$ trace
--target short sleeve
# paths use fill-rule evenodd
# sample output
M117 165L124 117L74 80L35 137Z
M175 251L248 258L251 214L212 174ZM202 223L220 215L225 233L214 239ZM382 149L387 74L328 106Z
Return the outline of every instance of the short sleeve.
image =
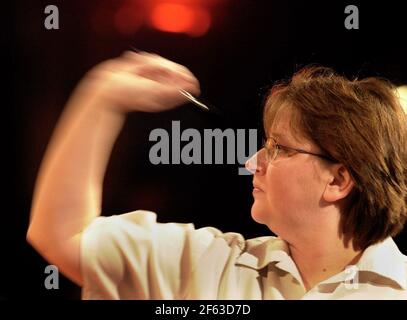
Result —
M180 290L184 287L189 275L191 274L200 258L211 245L215 238L223 235L218 229L210 227L195 230L193 224L166 223L157 223L155 213L148 211L139 210L130 213L107 217L98 217L83 231L81 243L81 267L83 278L82 299L180 299Z

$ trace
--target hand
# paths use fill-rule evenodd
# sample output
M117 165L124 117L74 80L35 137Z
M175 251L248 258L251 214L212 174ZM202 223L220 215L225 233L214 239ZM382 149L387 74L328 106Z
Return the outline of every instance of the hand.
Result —
M116 111L127 112L135 111L154 112L158 112L172 109L188 101L178 90L183 89L196 96L200 94L199 82L192 73L192 72L185 67L155 54L145 53L146 52L138 53L127 51L120 57L103 62L90 71L85 79L96 85L97 90L91 94L97 94L103 103L111 107Z

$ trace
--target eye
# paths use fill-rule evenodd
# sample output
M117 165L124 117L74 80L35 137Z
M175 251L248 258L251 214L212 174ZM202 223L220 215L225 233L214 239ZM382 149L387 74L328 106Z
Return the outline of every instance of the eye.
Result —
M262 142L262 147L264 147L266 149L270 149L271 145L271 141L268 139L263 139Z
M276 149L278 149L280 153L282 150L282 152L286 152L287 151L282 145L278 144L275 145Z
M277 144L276 147L279 151L279 153L285 154L289 156L293 155L296 152L294 152L291 150L290 150L284 146Z
M267 139L264 139L263 137L261 145L262 147L266 147L267 145Z

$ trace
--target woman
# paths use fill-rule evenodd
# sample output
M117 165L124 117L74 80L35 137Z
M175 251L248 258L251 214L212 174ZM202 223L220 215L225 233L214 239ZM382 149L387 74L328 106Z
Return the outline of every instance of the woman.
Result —
M64 274L81 286L83 299L407 299L407 259L398 249L391 237L401 231L407 217L406 206L407 127L406 117L391 87L384 82L374 78L350 81L325 68L308 68L297 73L290 82L273 88L265 104L264 123L267 139L263 148L247 162L247 169L254 173L252 218L258 222L266 225L277 235L246 240L238 233L224 233L211 227L196 230L192 224L158 224L155 213L140 210L118 216L100 217L102 182L112 147L123 125L126 113L133 111L157 112L175 108L186 101L179 88L199 96L199 83L192 73L184 67L153 54L129 52L120 57L97 66L85 77L68 103L45 156L36 185L27 239L49 262L57 265Z

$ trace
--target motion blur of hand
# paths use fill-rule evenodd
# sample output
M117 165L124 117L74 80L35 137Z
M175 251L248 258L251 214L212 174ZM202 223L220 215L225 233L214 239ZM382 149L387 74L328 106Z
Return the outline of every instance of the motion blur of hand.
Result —
M143 52L138 53L127 50L124 54L117 58L105 61L90 70L82 82L93 85L90 87L95 90L90 93L97 96L102 102L117 111L126 113L131 111L158 112L172 109L188 101L179 91L181 89L185 90L196 96L199 96L200 90L199 82L189 69L181 65L155 54Z

